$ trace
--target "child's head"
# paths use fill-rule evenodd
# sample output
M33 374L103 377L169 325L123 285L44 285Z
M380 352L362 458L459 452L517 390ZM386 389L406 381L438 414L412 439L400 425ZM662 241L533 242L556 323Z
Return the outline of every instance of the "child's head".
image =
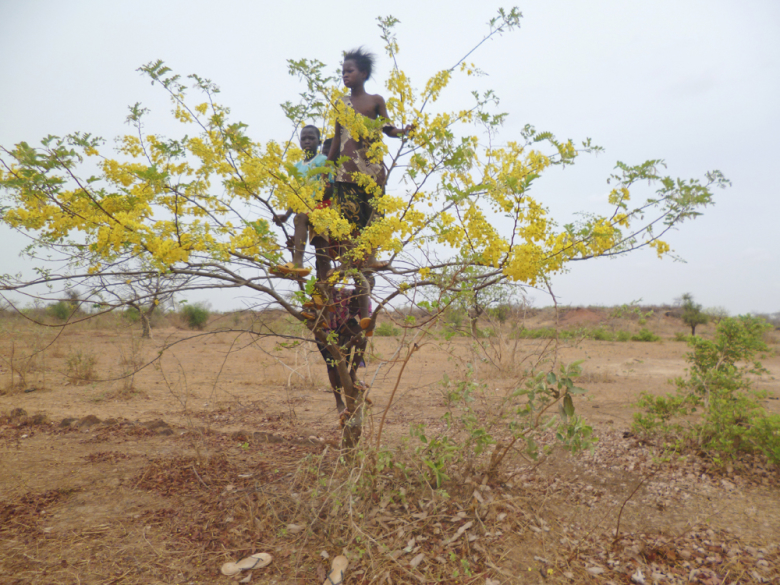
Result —
M329 153L333 139L334 138L328 138L323 141L322 149L322 153L327 155Z
M311 154L312 156L317 153L320 143L320 131L315 125L307 125L300 131L300 146L307 154Z
M361 84L370 78L376 57L361 47L360 48L349 51L344 54L342 69L342 75L345 86L350 88L359 83Z

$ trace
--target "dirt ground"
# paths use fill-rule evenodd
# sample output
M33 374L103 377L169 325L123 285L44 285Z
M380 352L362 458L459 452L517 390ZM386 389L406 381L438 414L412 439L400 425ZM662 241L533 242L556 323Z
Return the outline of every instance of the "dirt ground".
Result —
M780 473L777 467L752 457L720 470L697 456L660 465L653 449L629 432L638 394L671 392L670 379L685 374L687 344L674 340L675 333L689 333L679 319L657 313L644 325L662 338L657 342L566 340L550 355L560 362L583 360L580 384L589 392L575 404L600 439L594 451L574 456L558 450L538 464L519 465L498 484L480 483L452 487L450 497L382 498L360 518L386 539L388 560L378 562L367 543L342 541L331 532L300 528L274 507L299 498L302 460L337 470L340 427L321 356L309 346L278 348L276 339L237 332L245 323L230 315L213 318L205 332L192 332L167 321L154 330L154 339L140 342L136 325L117 320L88 322L62 330L34 328L17 319L3 324L0 417L0 583L226 583L249 577L251 583L322 583L331 559L342 552L351 558L346 583L459 583L780 583ZM501 370L490 364L497 354L480 354L469 337L422 337L399 382L401 337L374 337L363 378L371 384L372 407L363 441L371 442L395 384L399 388L387 415L383 445L400 446L411 425L441 426L445 407L441 378L461 379L469 366L489 394L517 385L523 356L538 355L550 340L520 339L513 359L504 345ZM560 328L597 327L638 331L636 319L610 317L609 309L575 309L557 317ZM774 332L772 350L762 364L770 371L756 385L767 392L766 409L780 413L780 358ZM275 556L269 567L229 577L220 573L221 564L264 551ZM557 319L547 310L527 317L527 327L551 327ZM24 368L24 389L8 360L33 354ZM93 381L73 380L73 371L91 366ZM710 336L714 327L705 325L699 332Z

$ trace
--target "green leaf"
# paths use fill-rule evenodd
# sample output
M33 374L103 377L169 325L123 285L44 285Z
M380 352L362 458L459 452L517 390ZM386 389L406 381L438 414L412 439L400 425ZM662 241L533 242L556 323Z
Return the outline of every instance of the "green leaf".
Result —
M573 401L571 396L567 394L564 398L563 404L565 413L569 416L573 416L575 412Z

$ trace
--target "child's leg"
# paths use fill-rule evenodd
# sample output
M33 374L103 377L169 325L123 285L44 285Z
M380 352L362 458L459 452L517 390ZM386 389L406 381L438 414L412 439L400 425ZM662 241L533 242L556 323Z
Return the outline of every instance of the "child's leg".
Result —
M359 273L355 278L355 291L357 295L361 329L368 329L370 325L371 305L370 296L374 283L374 279L372 275L364 273Z
M294 218L294 240L293 263L296 267L303 267L303 260L308 232L308 216L304 213L297 213Z
M315 263L317 279L324 282L327 278L327 274L331 269L330 246L329 242L322 237L316 236L311 240L315 247Z

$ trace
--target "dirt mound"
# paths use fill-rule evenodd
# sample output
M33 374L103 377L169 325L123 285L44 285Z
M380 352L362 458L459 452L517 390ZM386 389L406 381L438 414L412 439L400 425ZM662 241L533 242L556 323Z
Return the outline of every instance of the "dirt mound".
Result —
M604 320L604 315L600 312L595 311L591 309L581 308L577 308L566 311L560 322L566 325L590 325L598 323Z

